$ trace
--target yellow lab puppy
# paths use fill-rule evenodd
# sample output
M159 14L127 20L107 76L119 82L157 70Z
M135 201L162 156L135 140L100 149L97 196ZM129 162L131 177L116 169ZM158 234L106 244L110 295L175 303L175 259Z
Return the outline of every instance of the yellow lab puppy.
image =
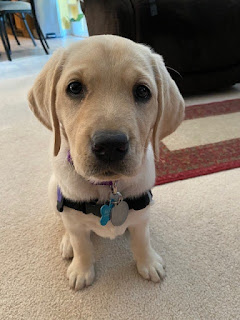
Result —
M151 192L155 179L154 153L158 158L160 140L174 131L184 118L184 101L175 83L171 78L161 57L145 46L120 37L109 35L93 36L74 44L67 49L58 50L47 63L35 82L29 94L30 108L42 123L53 132L53 172L49 186L49 194L54 210L59 211L66 230L60 247L63 258L73 258L67 272L70 286L77 290L92 284L95 276L93 251L90 236L91 230L103 237L113 238L124 233L129 228L132 249L139 273L146 279L158 282L165 275L163 259L151 247L149 231L149 205L151 201Z

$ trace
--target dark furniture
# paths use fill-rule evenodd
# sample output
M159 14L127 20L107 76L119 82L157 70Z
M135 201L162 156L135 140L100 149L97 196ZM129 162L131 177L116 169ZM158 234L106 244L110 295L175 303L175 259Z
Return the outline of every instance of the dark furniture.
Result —
M83 0L82 8L87 20L89 35L106 34L113 34L122 36L138 42L150 45L155 51L163 56L170 73L183 93L199 93L224 88L240 81L240 0L116 0ZM181 77L174 71L169 68L177 70L181 75Z
M35 10L34 2L35 1L31 0L30 3L22 1L0 1L0 36L6 53L9 61L11 61L11 48L10 44L6 30L6 22L8 21L16 41L20 45L16 34L12 16L16 13L23 21L30 37L35 47L36 43L29 27L26 20L26 15L28 14L32 16L34 21L35 26L38 36L45 51L47 55L49 47L39 25L36 17Z

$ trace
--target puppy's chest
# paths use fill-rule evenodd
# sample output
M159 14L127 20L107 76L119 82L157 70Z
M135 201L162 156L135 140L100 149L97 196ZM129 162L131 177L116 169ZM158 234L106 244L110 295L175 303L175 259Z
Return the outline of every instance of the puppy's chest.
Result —
M128 226L128 222L126 221L123 225L119 226L116 226L112 225L111 221L108 222L107 225L104 226L100 225L100 219L96 217L89 217L95 219L89 219L88 224L88 229L92 231L98 235L102 237L107 238L113 239L123 234L126 230Z
M114 207L108 219L102 224L106 217L101 218L95 214L90 213L86 214L80 211L77 211L68 207L64 207L64 210L62 214L67 220L71 221L71 225L74 225L79 231L83 228L92 231L98 235L102 237L113 239L118 236L123 234L129 226L135 223L140 219L141 219L145 216L147 212L147 208L140 210L135 211L131 209L122 212L121 205L117 211L118 218L117 216L118 225L114 223L113 215ZM111 190L109 186L92 186L91 199L89 200L97 199L99 203L104 205L105 201L109 202L111 194ZM89 198L90 194L89 193L90 190L79 188L79 200L81 201ZM71 193L71 188L72 187L68 188L68 192ZM76 188L74 191L76 192ZM78 199L75 200L78 201Z
M142 220L147 218L148 214L148 207L138 211L133 210L129 210L128 216L125 222L120 226L115 226L109 221L106 225L102 226L100 223L100 218L92 214L85 215L81 212L78 212L67 207L61 215L64 220L66 219L74 226L75 230L79 230L79 233L83 228L86 230L92 231L101 237L113 239L125 233L126 229L130 226L139 222Z

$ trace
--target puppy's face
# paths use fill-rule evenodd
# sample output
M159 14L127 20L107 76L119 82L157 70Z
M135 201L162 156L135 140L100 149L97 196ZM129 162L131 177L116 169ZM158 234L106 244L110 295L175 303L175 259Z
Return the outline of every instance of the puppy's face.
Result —
M59 152L60 143L59 125L68 142L75 169L79 174L88 179L111 180L119 179L123 176L131 176L137 174L145 157L147 147L151 138L154 148L157 148L159 140L176 129L183 117L184 104L178 89L166 70L160 56L154 54L146 47L126 39L114 36L95 36L73 45L68 49L57 54L49 62L49 68L45 68L35 84L29 95L30 106L41 121L47 126L54 130L55 138L55 156ZM41 98L39 85L42 89Z
M76 171L83 176L101 179L118 179L122 175L134 175L140 167L144 157L149 140L151 131L154 125L157 114L157 88L150 60L141 46L131 42L119 41L119 39L113 41L94 41L85 46L83 42L73 46L66 52L67 58L62 71L61 77L57 85L56 102L58 117L64 129L70 145L71 153Z

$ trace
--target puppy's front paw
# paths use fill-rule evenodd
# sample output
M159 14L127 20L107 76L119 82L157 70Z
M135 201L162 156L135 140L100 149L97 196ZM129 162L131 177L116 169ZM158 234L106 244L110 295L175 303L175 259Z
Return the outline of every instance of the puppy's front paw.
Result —
M69 234L67 233L66 232L63 236L60 246L60 251L63 259L69 259L73 258L73 250L70 240Z
M81 263L77 260L75 259L74 258L72 262L68 268L67 273L67 277L69 280L69 284L72 289L79 290L83 289L85 287L89 286L93 283L95 276L94 265L92 264L87 268L88 267L83 267Z
M145 279L150 280L154 282L160 282L160 280L164 278L166 273L165 272L164 267L165 269L165 265L162 258L152 249L147 255L140 258L136 261L137 263L137 268L140 275Z

